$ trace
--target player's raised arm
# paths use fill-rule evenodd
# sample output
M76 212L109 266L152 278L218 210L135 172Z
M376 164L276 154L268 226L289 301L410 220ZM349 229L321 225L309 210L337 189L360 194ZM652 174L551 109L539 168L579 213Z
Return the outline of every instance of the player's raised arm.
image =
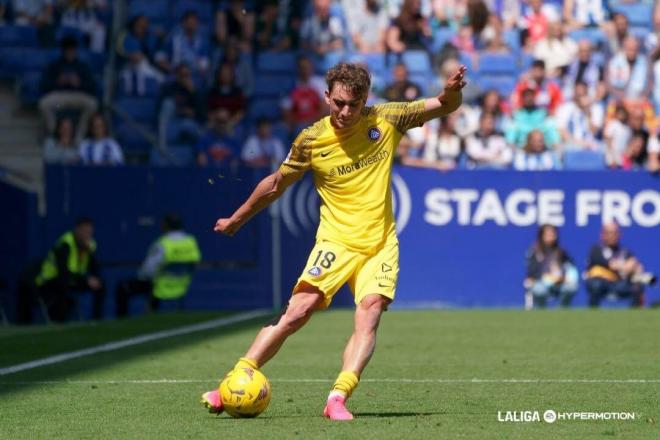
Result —
M465 75L467 68L462 64L456 72L449 77L442 92L436 97L425 99L425 104L423 118L426 121L447 115L456 110L462 104L462 89L466 86Z

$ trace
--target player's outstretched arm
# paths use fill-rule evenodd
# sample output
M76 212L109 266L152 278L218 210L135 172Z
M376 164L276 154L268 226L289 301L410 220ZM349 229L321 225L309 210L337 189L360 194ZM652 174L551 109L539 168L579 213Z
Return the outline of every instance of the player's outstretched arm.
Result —
M285 176L278 170L261 180L257 185L245 203L238 208L231 217L218 219L214 227L215 232L233 236L240 228L244 224L257 213L281 196L285 189L293 183L298 178L294 175Z
M426 121L447 115L456 110L462 104L462 89L466 86L465 75L467 68L462 64L453 75L449 77L442 92L436 97L426 99L423 118Z

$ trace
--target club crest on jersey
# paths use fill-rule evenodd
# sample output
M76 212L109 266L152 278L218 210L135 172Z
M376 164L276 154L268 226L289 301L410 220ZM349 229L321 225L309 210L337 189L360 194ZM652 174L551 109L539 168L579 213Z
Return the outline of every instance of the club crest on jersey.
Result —
M377 127L372 127L368 129L367 134L367 136L371 142L376 142L380 139L382 134L381 130Z
M322 272L320 268L317 266L313 266L308 272L311 276L316 277L320 276Z

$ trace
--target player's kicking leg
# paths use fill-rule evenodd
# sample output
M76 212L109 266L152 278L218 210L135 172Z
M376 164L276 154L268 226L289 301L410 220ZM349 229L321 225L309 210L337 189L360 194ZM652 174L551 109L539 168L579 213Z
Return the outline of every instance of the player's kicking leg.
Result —
M352 420L353 416L346 408L345 404L358 384L360 375L373 355L376 343L376 335L381 315L386 309L391 300L378 294L369 294L364 297L356 307L354 331L348 342L344 352L342 370L334 384L323 413L325 417L334 420Z
M240 358L234 368L248 367L254 369L258 369L274 356L287 338L301 328L324 301L323 293L317 288L303 282L298 285L298 292L291 297L286 308L280 316L272 322L263 327L257 335L244 357ZM222 404L218 389L204 393L201 400L211 413L218 414L222 412Z

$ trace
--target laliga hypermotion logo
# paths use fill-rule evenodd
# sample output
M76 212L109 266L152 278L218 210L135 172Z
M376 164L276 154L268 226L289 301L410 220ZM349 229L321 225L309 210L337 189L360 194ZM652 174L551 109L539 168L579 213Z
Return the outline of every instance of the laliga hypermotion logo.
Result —
M304 233L316 229L319 221L319 211L320 201L315 188L310 178L305 178L288 188L281 200L281 218L289 233L297 238ZM398 174L394 173L392 177L392 205L399 235L404 229L409 221L412 207L410 192L405 182Z

